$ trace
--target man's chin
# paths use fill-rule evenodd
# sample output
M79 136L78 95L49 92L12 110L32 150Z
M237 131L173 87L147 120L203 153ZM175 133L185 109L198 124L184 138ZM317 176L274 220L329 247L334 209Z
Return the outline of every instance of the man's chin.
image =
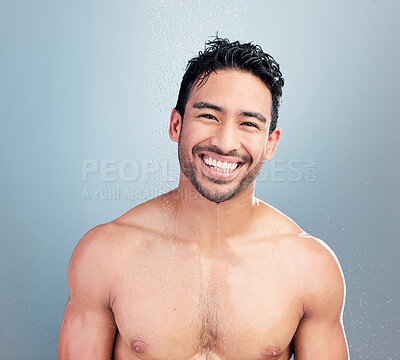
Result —
M211 178L207 177L208 180L214 184L220 185L224 185L228 184L232 182L232 180L216 178Z
M181 163L181 169L185 176L190 181L197 191L201 195L208 200L218 204L227 201L231 199L250 185L249 179L255 180L250 176L239 180L237 176L233 178L225 178L211 177L207 174L202 173L200 171L196 174L193 166L187 167L182 167L182 160Z
M212 189L204 187L197 183L193 184L198 192L205 198L210 201L217 203L221 203L231 199L232 198L239 193L242 189L238 187L234 189ZM222 186L224 185L219 185Z
M217 204L227 201L234 197L237 194L220 194L216 195L214 194L200 193L202 196L208 200Z

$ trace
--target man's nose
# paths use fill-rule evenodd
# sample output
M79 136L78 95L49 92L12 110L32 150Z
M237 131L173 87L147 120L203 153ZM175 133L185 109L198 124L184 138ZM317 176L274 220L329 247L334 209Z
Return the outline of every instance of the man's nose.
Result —
M233 124L224 124L217 128L211 139L211 144L219 148L223 152L227 153L233 150L237 150L241 147L240 143L239 132Z

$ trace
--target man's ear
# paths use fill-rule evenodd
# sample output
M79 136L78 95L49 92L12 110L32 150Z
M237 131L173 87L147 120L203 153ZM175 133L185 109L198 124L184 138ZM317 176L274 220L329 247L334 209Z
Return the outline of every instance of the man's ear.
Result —
M182 118L178 111L174 108L173 108L171 113L169 131L169 136L172 141L177 142L178 142L181 129L182 125Z
M270 134L268 139L265 159L267 160L271 160L275 152L277 145L278 142L281 136L281 129L278 127L276 127L274 131Z

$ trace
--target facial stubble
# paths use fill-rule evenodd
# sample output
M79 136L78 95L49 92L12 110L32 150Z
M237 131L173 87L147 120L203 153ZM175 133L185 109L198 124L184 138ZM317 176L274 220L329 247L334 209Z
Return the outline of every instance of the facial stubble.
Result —
M211 189L208 187L201 184L195 172L194 162L190 160L188 154L187 156L188 149L182 140L182 128L178 142L178 156L180 164L180 167L183 173L201 195L212 202L219 203L226 201L230 199L245 189L254 182L261 170L264 162L265 152L253 169L251 170L241 179L236 187L232 189L219 192L218 187L222 190L224 185L236 180L237 179L231 180L219 179L208 177L208 180L215 184L216 189ZM222 151L215 148L209 148L202 146L194 146L191 152L194 159L200 151L204 151L215 152L219 154L228 156L233 154L224 154ZM254 160L249 156L242 156L244 162L250 167Z

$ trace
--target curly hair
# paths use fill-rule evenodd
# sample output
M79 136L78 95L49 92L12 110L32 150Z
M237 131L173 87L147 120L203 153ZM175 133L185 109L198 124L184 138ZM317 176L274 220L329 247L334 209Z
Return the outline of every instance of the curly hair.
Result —
M272 133L276 128L278 117L278 113L284 80L279 65L272 56L264 52L260 46L250 43L231 42L227 39L219 38L218 35L213 40L207 41L203 52L199 51L198 56L189 61L184 75L181 84L176 107L183 120L186 105L191 91L196 83L198 87L205 83L212 72L218 70L233 69L250 73L262 80L270 91L272 96L271 122L269 132Z

